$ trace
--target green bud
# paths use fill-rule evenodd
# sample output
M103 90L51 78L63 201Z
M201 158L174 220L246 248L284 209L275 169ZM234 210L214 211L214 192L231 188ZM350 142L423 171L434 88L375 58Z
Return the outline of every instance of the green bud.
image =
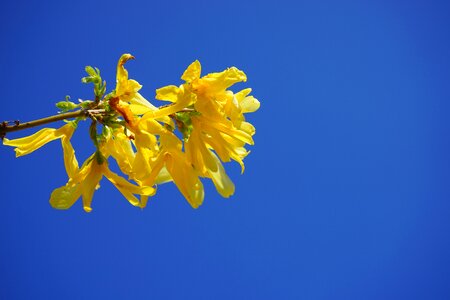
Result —
M97 74L96 70L90 66L86 66L85 69L86 73L87 73L91 76L93 77L98 75Z
M56 107L62 112L66 112L72 110L73 110L79 107L80 106L72 102L68 101L61 101L56 103Z
M66 112L72 110L73 110L79 107L80 106L76 104L70 101L69 102L70 96L67 95L64 101L57 102L56 105L57 108L60 109L60 112Z
M103 96L106 91L106 82L101 80L100 71L98 68L94 68L90 66L86 66L85 69L86 72L89 76L84 77L81 79L82 83L93 83L94 85L94 93L96 97L96 101L97 101Z

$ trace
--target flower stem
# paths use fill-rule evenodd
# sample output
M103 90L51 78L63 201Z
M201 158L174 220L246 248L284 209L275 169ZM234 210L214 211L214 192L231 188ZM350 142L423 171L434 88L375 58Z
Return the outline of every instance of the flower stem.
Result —
M84 109L76 111L58 114L44 118L39 119L21 123L20 121L9 122L7 121L0 123L0 138L4 138L8 132L12 132L34 127L54 122L66 119L80 117L87 117L93 113L101 113L105 110L82 110ZM8 125L12 123L14 125Z

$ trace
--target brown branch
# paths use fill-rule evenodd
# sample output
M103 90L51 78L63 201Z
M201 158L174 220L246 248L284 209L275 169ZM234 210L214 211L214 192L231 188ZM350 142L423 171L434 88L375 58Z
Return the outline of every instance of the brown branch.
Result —
M78 111L63 113L44 118L26 122L21 123L18 121L14 121L14 125L8 125L12 122L3 121L5 122L0 123L0 138L4 138L6 135L6 133L17 131L42 125L62 120L71 118L82 117L87 117L93 113L103 113L105 110L78 110Z

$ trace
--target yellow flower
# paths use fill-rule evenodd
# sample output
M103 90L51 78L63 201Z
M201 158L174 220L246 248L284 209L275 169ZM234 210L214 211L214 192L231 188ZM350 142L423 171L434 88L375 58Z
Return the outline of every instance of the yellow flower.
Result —
M178 87L172 85L161 88L156 91L156 99L172 102L173 104L162 108L156 111L152 111L145 114L144 119L149 118L156 118L170 115L194 104L195 110L212 118L220 118L223 114L223 108L229 99L233 97L233 93L226 89L237 82L246 81L246 76L243 72L236 68L232 67L220 73L212 73L200 78L201 72L201 63L197 60L186 69L181 78L185 83Z
M83 201L83 207L86 212L92 212L91 204L94 191L99 188L99 183L104 175L122 194L133 206L140 206L140 201L133 195L136 194L146 197L154 195L156 191L154 188L137 186L129 182L125 179L113 172L108 167L107 158L97 152L88 158L80 169L76 172L69 175L69 180L66 185L56 189L52 193L50 199L51 206L57 209L69 209L81 196ZM69 142L66 149L72 153L73 148ZM68 159L76 160L74 156L67 154ZM76 161L72 161L71 165L77 165Z
M245 82L247 79L245 73L234 67L229 68L220 73L212 73L200 78L201 70L200 62L196 61L187 68L182 77L191 88L191 92L195 94L197 98L194 106L196 110L205 116L215 119L223 117L224 107L229 100L233 98L233 93L227 89L234 84L240 82Z
M193 208L197 208L202 204L204 197L204 192L203 185L199 178L199 174L192 166L186 155L182 150L182 142L170 131L157 122L152 120L148 120L140 123L142 130L159 135L160 147L159 153L154 159L150 159L151 171L144 180L144 185L152 185L157 182L158 178L168 180L167 175L169 175L182 194ZM145 201L141 205L146 206Z
M54 140L63 138L70 139L75 129L75 125L69 123L58 129L50 128L46 128L42 129L35 133L29 136L21 138L10 140L6 138L2 141L4 145L16 147L15 149L16 157L23 156L33 152L48 143Z
M138 82L128 77L128 72L123 65L128 61L135 58L130 54L123 54L119 60L117 67L116 83L116 87L114 97L125 103L130 103L128 108L132 115L141 115L151 111L155 111L158 109L147 100L138 92L142 87ZM169 124L171 123L171 119L165 115L157 119L163 122Z
M129 153L127 154L128 158L127 159L131 164L130 168L126 171L126 167L122 171L135 180L140 183L144 180L142 179L151 172L151 168L149 162L151 158L156 156L159 148L158 149L157 138L138 125L142 123L142 119L134 115L131 111L129 104L117 98L112 98L109 102L111 107L121 114L125 121L127 129L133 134L132 138L137 151L133 158L131 158ZM114 158L119 161L122 160L121 154L117 153L115 146L110 143L105 144Z
M136 206L140 206L140 201L133 195L151 196L156 192L154 188L150 187L142 187L134 185L113 172L109 170L107 162L105 157L101 158L97 153L88 158L81 168L79 168L74 149L70 141L75 129L73 123L69 123L58 129L45 128L30 136L13 140L4 139L4 144L16 147L15 151L17 157L31 153L49 142L57 139L61 139L64 156L64 162L69 181L65 186L55 189L51 196L50 203L55 208L62 209L66 209L72 206L79 197L83 196L83 205L86 212L91 211L91 203L93 194L103 176L107 177L125 197L130 203ZM116 133L117 140L109 142L121 147L108 147L108 150L114 150L117 157L121 158L121 167L126 170L128 162L125 160L132 156L129 149L122 139L124 137Z
M186 141L185 146L186 155L192 164L201 175L201 176L211 178L217 190L223 197L227 198L234 194L235 188L233 183L226 173L220 161L214 153L213 153L205 142L201 127L194 119L195 124L188 140Z
M128 78L128 72L123 65L129 60L134 59L134 57L130 54L123 54L119 60L117 67L116 86L115 93L115 97L119 98L123 101L130 103L130 108L134 114L142 114L151 110L157 109L138 92L142 87L137 81Z
M238 82L246 81L246 75L234 66L219 73L211 73L201 78L201 66L199 61L194 61L186 70L180 78L186 82L179 87L173 86L168 86L158 89L156 93L156 99L169 101L173 104L145 114L142 119L145 120L172 114L180 111L190 106L200 113L190 116L191 128L190 133L185 143L186 156L199 174L203 177L211 178L218 192L224 197L230 197L234 192L234 185L226 173L218 157L225 162L232 159L240 163L243 173L244 169L243 159L249 152L244 148L245 144L254 145L252 137L255 132L255 128L245 120L244 113L256 111L259 107L259 101L249 95L252 89L247 89L235 94L227 88Z

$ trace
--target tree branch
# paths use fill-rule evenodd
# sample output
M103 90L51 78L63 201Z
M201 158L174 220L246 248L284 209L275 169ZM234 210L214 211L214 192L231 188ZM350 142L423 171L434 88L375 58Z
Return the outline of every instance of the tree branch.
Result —
M5 121L0 124L0 138L4 138L8 132L12 132L34 127L41 125L50 123L66 119L80 117L88 117L90 113L99 113L99 110L78 110L78 111L63 113L56 115L51 116L44 118L26 122L22 123L18 121L10 122ZM14 123L14 125L10 125L8 124Z

